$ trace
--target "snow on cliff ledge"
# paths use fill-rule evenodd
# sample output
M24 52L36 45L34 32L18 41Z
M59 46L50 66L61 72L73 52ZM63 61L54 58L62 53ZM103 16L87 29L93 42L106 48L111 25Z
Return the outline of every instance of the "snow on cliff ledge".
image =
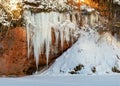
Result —
M98 34L97 31L92 30L92 29L87 26L81 29L79 33L81 34L81 35L78 41L69 49L61 56L57 59L53 65L46 71L42 74L68 74L72 73L83 74L98 74L113 73L112 70L112 68L117 68L119 71L120 67L120 42L117 41L115 37L114 37L109 33L108 32L104 33L101 35Z
M115 4L116 2L119 6L120 4L120 0L113 0Z

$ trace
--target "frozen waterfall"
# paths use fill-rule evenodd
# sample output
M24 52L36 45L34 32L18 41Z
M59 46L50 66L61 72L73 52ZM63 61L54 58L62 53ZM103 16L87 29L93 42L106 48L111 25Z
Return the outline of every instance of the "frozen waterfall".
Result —
M76 30L74 29L78 29L77 26L76 22L77 22L75 17L73 17L73 24L70 20L70 14L66 13L59 13L55 12L43 13L45 12L37 13L36 14L29 12L31 11L27 11L23 14L25 14L26 23L27 35L28 53L28 58L31 51L32 47L34 48L34 56L36 60L36 64L38 67L39 62L39 58L41 53L46 53L46 57L47 63L48 65L49 57L50 49L52 45L51 42L52 44L52 29L54 29L55 36L56 42L56 46L57 46L59 39L61 42L61 46L63 46L64 41L65 41L69 42L74 31ZM42 51L45 50L45 52ZM74 16L73 14L72 16Z
M36 60L36 66L38 67L39 62L39 58L42 53L45 53L46 55L46 62L48 66L50 51L51 51L52 43L52 35L54 30L55 40L56 41L55 43L56 45L54 46L58 46L59 41L61 45L62 48L64 46L64 42L72 42L74 37L76 37L74 33L76 33L78 31L80 24L80 23L87 24L93 26L95 26L97 22L98 24L99 18L98 14L97 12L93 12L92 13L93 9L90 14L89 10L87 15L83 15L79 12L78 11L70 12L63 12L61 13L53 11L47 12L42 12L34 13L29 10L25 10L24 12L24 16L26 21L27 39L28 49L28 58L32 49L33 48L35 60ZM87 9L87 7L84 8Z

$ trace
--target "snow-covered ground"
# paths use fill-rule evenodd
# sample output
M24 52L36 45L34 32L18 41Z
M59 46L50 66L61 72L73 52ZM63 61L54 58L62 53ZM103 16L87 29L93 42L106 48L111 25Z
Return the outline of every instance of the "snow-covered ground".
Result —
M32 76L20 78L0 78L0 85L3 86L120 86L120 76L116 75L107 75L95 76L97 75L91 76L83 76L79 75L65 76L41 76L35 75L37 76Z

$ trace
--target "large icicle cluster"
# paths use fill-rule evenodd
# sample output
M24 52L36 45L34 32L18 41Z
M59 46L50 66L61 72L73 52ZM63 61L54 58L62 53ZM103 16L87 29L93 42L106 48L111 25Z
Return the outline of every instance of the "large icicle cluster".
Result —
M80 7L83 15L81 16L83 17L82 20L84 21L81 21L85 24L92 26L95 26L93 27L100 25L101 22L100 19L101 18L103 17L100 17L99 12L95 11L95 9L90 7L86 5L83 5ZM105 20L104 18L103 20Z
M37 8L41 11L37 12L37 13L27 9L24 14L25 14L26 24L27 33L28 51L28 58L31 51L31 46L33 46L34 50L34 56L36 60L36 66L38 66L39 58L41 53L46 53L47 64L48 64L50 49L52 45L51 42L52 44L52 29L54 29L55 36L56 42L56 46L57 46L59 41L61 42L61 46L63 46L65 40L66 41L68 42L71 41L75 29L77 29L76 24L77 26L77 20L75 16L75 14L71 14L65 13L55 12L56 10L60 11L64 11L63 10L62 8L66 9L65 2L64 4L62 0L60 3L56 0L42 0L37 1L37 0L33 2L33 0L31 1L25 1L26 4L25 9L26 7L31 9L32 8ZM53 9L49 11L51 12L45 12L40 10L47 10L49 9ZM73 17L71 18L70 19L70 14ZM38 7L34 7L38 5ZM57 7L58 6L60 7Z
M33 46L34 52L34 56L36 60L36 65L38 68L40 54L45 53L46 53L47 64L48 64L49 56L51 50L52 42L52 31L54 31L56 43L55 42L56 46L58 46L58 42L60 42L62 47L63 45L64 47L64 42L72 42L74 37L78 35L75 35L78 30L78 26L80 25L80 22L86 24L90 24L88 25L94 26L99 22L98 15L100 15L96 12L92 12L95 10L91 8L87 9L89 8L86 6L84 6L82 10L87 10L87 15L82 15L78 12L56 12L53 10L49 12L43 12L45 11L37 12L37 13L27 9L24 13L26 21L27 36L28 48L28 58ZM38 7L37 8L41 7L43 5L39 5L41 2L36 0L36 1L33 2L33 0L31 1L31 0L24 3L27 3L28 8L32 8L36 7L33 5L37 5L38 2ZM43 2L44 4L51 1L56 2L56 0L43 0ZM58 2L57 3L61 4L64 2ZM41 9L45 9L43 6ZM52 7L57 6L53 4L55 6L50 6ZM49 6L47 3L46 5L49 7ZM25 7L26 9L26 6ZM84 14L84 11L83 12ZM89 19L91 20L88 20Z
M75 32L75 29L78 29L75 24L70 21L70 17L69 14L65 14L61 13L62 14L55 12L45 13L43 12L35 14L33 14L29 11L26 11L26 12L25 16L27 21L26 22L27 35L28 47L28 56L29 56L31 44L34 48L34 56L36 60L36 65L38 66L39 59L39 55L44 52L43 50L45 50L46 55L47 63L48 64L49 55L52 41L51 35L52 37L51 31L52 33L52 28L54 28L54 31L56 40L56 44L57 46L59 39L61 42L61 46L63 46L63 42L66 41L71 41L71 37L75 34L72 33ZM74 14L73 16L75 16Z

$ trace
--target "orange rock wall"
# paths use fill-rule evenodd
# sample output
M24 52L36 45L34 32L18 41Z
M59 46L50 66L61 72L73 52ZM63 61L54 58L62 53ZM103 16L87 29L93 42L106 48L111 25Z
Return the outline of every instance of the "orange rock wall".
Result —
M26 35L26 31L25 29L21 27L18 27L14 29L10 29L6 35L7 36L4 36L3 40L0 41L0 75L3 76L3 75L10 76L15 76L13 75L17 76L28 75L34 73L36 70L36 66L33 53L32 51L31 54L28 60L27 53L27 44ZM55 59L59 56L72 45L71 41L70 43L64 42L64 46L62 48L59 40L58 45L56 48L55 43L55 38L54 31L52 31L52 44L49 59L49 64L54 62ZM42 53L40 56L39 65L39 69L37 70L40 70L46 66L46 60L45 56L46 57L45 53ZM57 48L57 53L56 51Z

